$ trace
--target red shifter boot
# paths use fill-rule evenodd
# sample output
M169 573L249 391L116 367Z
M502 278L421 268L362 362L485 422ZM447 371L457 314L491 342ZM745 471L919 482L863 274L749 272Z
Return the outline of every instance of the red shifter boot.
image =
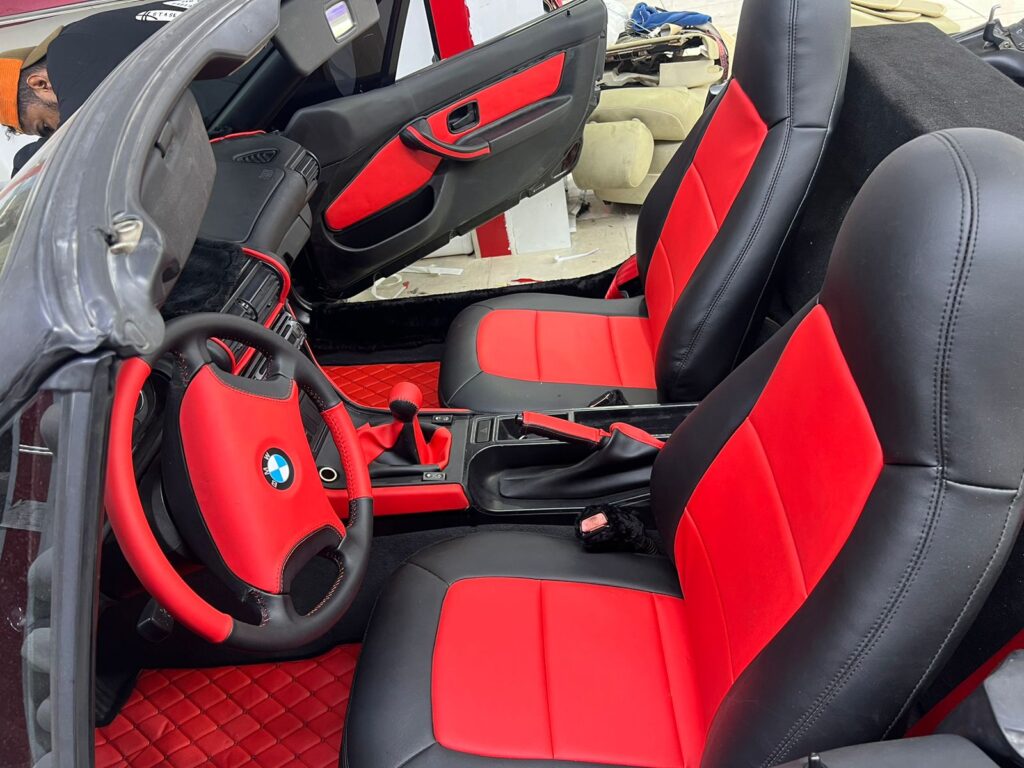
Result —
M445 428L429 426L426 433L418 418L422 403L422 392L415 384L404 382L394 385L389 396L389 406L393 419L391 423L374 426L365 425L358 430L364 457L369 465L403 466L416 467L417 471L428 471L422 468L436 468L442 471L448 464L452 439L450 431Z

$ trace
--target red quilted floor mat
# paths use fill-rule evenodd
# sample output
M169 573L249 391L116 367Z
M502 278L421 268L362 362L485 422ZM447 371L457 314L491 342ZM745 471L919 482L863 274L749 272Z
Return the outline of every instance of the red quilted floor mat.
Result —
M325 371L345 395L356 402L369 407L387 408L389 391L394 384L406 381L417 384L423 392L425 408L439 408L438 384L440 363L436 362L372 365L334 366L323 367Z
M305 768L335 768L338 764L342 731L359 645L345 645L311 660L195 670L146 670L140 675L135 689L115 720L109 725L96 730L96 767L130 766L134 768L214 766L220 768L298 766Z

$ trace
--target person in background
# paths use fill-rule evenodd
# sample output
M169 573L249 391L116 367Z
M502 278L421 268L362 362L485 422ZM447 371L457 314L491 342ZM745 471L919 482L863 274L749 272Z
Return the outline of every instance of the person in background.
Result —
M0 123L15 133L42 137L38 141L23 148L15 157L14 173L20 169L59 126L81 107L103 80L127 57L160 28L197 4L201 0L164 0L160 2L101 12L57 29L38 45L0 53Z

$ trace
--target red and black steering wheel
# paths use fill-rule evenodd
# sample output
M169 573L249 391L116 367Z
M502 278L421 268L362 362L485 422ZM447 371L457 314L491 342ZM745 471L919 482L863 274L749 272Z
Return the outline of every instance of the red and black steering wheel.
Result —
M372 535L372 501L370 480L352 421L337 390L313 362L275 333L250 320L221 314L195 314L168 323L164 343L148 357L126 360L117 379L111 424L105 505L115 534L128 561L145 588L177 621L211 642L258 650L285 650L303 645L327 633L350 608L366 572ZM132 457L133 418L140 392L156 361L170 352L178 366L168 403L162 455L164 491L175 522L194 555L243 600L258 609L260 624L250 624L222 612L198 595L172 566L153 533L140 500ZM348 526L343 525L327 497L303 427L298 391L304 391L317 406L339 450L350 499ZM231 375L212 362L208 342L212 338L236 340L261 351L270 361L266 378L258 381ZM300 614L290 594L293 580L314 557L327 557L337 565L337 577L319 603Z

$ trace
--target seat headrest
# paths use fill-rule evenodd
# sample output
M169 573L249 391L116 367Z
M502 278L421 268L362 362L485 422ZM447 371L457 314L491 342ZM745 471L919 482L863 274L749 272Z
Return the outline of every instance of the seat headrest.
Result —
M923 136L899 148L875 170L854 201L837 238L820 300L828 313L851 370L875 423L887 463L945 468L949 481L989 487L1017 488L1024 463L1024 265L1024 141L985 129L954 129Z
M788 117L799 127L823 128L827 126L836 101L843 93L847 66L850 36L850 9L848 0L746 0L743 5L738 31L733 75L755 105L762 119L769 127Z

